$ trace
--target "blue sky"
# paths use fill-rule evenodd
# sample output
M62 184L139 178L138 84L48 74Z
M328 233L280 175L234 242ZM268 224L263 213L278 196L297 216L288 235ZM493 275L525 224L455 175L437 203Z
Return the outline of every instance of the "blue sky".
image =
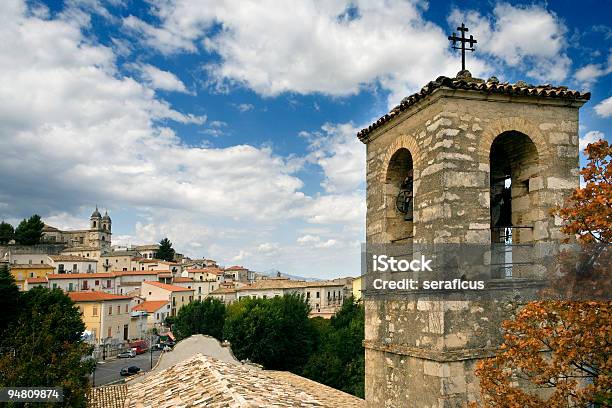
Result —
M459 56L450 49L446 37L464 20L479 43L466 64L476 77L496 75L502 81L556 84L593 92L591 101L582 108L580 136L583 143L612 135L612 27L609 22L611 4L602 1L500 2L340 1L288 1L162 0L156 1L104 0L34 1L8 0L0 3L0 138L4 157L0 162L0 217L14 223L36 211L50 224L64 228L82 228L96 203L113 217L113 241L122 244L155 242L168 235L178 251L194 257L213 257L225 265L243 264L257 270L277 269L313 278L359 274L359 243L364 239L364 147L355 139L355 132L439 75L453 76L460 68Z

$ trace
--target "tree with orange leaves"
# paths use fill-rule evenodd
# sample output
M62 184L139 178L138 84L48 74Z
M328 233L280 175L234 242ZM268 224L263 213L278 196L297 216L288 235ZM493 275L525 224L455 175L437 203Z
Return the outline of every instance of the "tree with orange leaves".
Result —
M612 407L612 303L607 298L599 301L540 301L528 303L512 320L504 322L504 343L497 355L478 364L476 373L480 380L482 403L485 407L510 408ZM562 218L564 222L562 232L575 236L583 248L578 275L586 275L589 282L594 282L592 277L598 273L605 288L609 288L609 257L605 256L612 239L612 147L605 141L601 140L589 145L585 150L589 162L581 172L586 184L572 193L565 207L554 210L554 214Z

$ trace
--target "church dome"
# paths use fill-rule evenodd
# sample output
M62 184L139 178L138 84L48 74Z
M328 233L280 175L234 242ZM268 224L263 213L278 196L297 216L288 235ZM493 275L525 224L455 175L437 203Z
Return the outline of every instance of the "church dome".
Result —
M110 215L109 217L107 210L106 212L105 210L105 213L103 217L101 218L104 220L106 220L111 221Z
M96 205L96 208L92 214L90 218L101 218L101 215Z

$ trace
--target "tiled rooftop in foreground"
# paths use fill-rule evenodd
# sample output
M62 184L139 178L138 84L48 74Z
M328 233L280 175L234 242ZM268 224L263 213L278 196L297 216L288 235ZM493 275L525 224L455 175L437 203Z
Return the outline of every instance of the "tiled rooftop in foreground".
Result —
M365 407L365 401L361 399L324 385L287 372L265 371L249 365L230 364L198 353L191 358L151 376L147 377L145 381L129 385L124 407L137 408L165 408L181 406L218 408L225 407Z

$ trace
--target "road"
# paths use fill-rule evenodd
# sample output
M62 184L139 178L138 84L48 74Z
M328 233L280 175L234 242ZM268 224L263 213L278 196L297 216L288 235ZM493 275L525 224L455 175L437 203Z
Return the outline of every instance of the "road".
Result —
M141 368L141 371L149 371L151 366L151 357L149 351L132 358L113 359L102 362L98 362L95 373L95 386L100 386L106 384L125 378L119 375L121 368L131 366L133 365ZM153 365L154 367L162 351L155 350L153 353Z

